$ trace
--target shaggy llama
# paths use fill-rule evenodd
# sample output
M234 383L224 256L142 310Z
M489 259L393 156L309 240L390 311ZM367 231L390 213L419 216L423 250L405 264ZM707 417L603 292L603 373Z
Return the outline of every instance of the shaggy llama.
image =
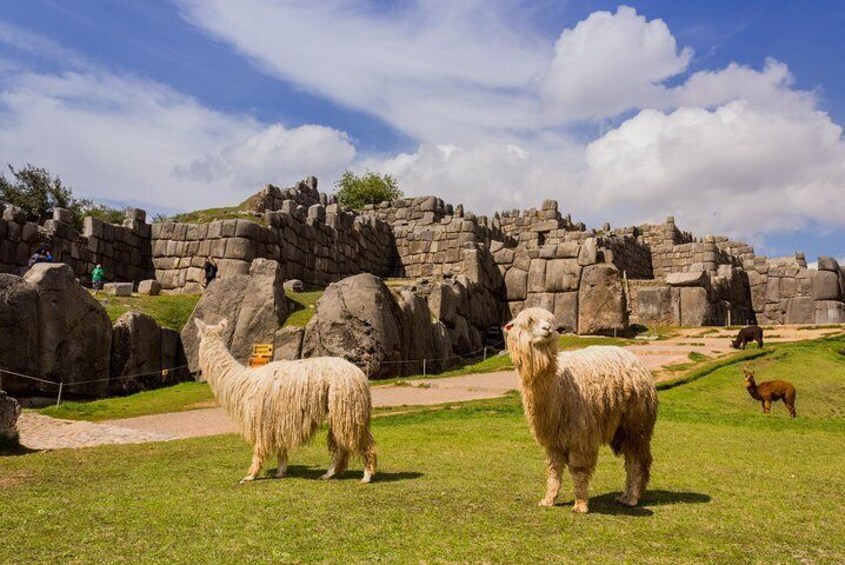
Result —
M572 352L558 352L555 316L542 308L527 308L505 327L508 349L521 380L521 392L525 413L535 439L546 450L548 461L548 477L546 494L539 506L553 506L559 491L563 469L568 465L575 487L574 513L588 513L588 482L595 468L600 444L609 444L616 455L624 454L627 477L625 490L616 500L625 506L636 506L648 482L652 460L650 444L657 413L657 395L650 372L632 353L617 347L595 346Z
M327 357L275 362L253 369L244 368L228 351L223 336L227 324L225 320L213 327L195 319L200 338L199 353L199 367L218 401L235 423L241 434L253 447L252 464L243 482L255 479L267 458L275 454L278 458L277 479L286 475L288 451L308 442L322 423L328 421L328 446L332 459L331 467L321 478L329 479L344 471L352 453L359 453L365 462L362 482L368 483L376 471L376 455L374 441L370 431L371 399L368 381L362 371L344 359Z

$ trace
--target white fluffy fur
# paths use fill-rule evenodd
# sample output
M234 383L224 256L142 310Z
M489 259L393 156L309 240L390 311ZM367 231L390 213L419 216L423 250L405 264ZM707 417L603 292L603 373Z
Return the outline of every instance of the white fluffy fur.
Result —
M576 351L558 353L554 316L548 311L538 308L530 308L523 311L506 326L508 349L521 378L521 390L525 413L534 436L548 454L549 475L546 495L540 505L552 506L558 494L563 467L569 466L575 486L575 512L588 512L588 483L596 465L599 445L609 444L616 454L624 454L627 477L625 491L616 500L627 506L636 505L648 481L652 461L650 444L657 413L657 397L651 374L639 359L628 351L618 347L596 346Z
M221 335L227 326L225 320L216 326L209 326L195 319L199 332L199 365L217 400L230 416L243 436L253 447L252 465L244 481L254 480L267 458L275 454L278 458L277 478L285 475L288 451L308 442L322 423L328 421L328 444L333 464L323 478L330 478L345 470L351 453L359 453L364 461L364 482L369 482L376 469L375 443L370 432L371 402L369 385L362 371L344 359L327 357L275 362L256 369L246 368L231 356Z

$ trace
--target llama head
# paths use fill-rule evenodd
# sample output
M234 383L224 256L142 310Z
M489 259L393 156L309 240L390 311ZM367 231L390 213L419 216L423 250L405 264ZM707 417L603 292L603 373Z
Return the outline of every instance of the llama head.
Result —
M508 342L515 340L519 341L526 345L532 345L536 346L555 341L558 335L557 330L558 325L553 314L543 308L527 308L520 313L504 327Z
M226 319L224 319L216 325L211 325L207 324L198 318L194 319L200 339L204 338L208 335L214 335L221 336L229 324Z
M740 341L740 340L738 337L736 340L730 339L730 346L735 349L739 349Z
M747 368L743 368L743 372L745 376L745 381L746 387L755 385L754 374L754 370Z
M550 312L541 308L528 308L519 313L513 320L503 327L509 352L516 368L520 370L523 379L533 380L538 375L544 373L555 362L557 351L557 324L554 315Z

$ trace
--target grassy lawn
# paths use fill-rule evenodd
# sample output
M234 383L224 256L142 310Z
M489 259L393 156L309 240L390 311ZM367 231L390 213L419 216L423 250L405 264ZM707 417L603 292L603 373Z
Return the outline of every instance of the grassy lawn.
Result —
M298 293L290 291L286 291L288 302L293 308L285 322L285 326L292 326L304 328L311 319L316 314L316 303L324 293L324 289L313 289Z
M206 383L186 382L159 389L141 392L123 397L110 398L87 402L65 402L58 406L50 406L42 409L38 412L52 417L76 420L97 421L171 412L175 412L208 407L215 404L213 394Z
M0 562L149 563L328 563L332 562L471 563L840 563L845 561L845 472L845 413L840 405L845 388L845 339L782 345L769 354L747 361L762 379L786 377L796 385L798 420L790 420L780 402L767 417L743 390L741 365L720 366L698 380L660 393L661 407L655 438L653 480L640 508L625 510L611 502L625 480L621 462L604 449L591 488L591 515L571 514L571 483L565 481L561 506L537 508L544 489L544 458L528 432L517 397L377 418L373 425L380 452L380 473L371 485L359 485L360 463L336 482L315 481L328 462L322 439L292 455L289 478L236 485L249 463L250 449L235 436L21 455L0 459L0 526L8 543L0 544Z
M130 297L123 297L111 296L101 292L97 295L92 295L102 303L112 322L128 311L138 311L149 315L155 319L160 325L180 331L188 319L200 297L199 295L165 295L153 296L134 294Z

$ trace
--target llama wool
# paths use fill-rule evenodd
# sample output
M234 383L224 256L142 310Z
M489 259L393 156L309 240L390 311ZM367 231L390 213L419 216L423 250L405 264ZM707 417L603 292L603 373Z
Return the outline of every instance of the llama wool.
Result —
M333 463L322 479L332 478L346 469L351 454L358 453L364 459L364 474L362 482L368 483L376 471L375 443L370 431L371 399L368 381L362 371L345 359L326 357L274 362L255 369L244 368L227 350L222 334L228 325L225 320L215 326L209 326L195 318L200 337L199 365L217 400L233 420L241 434L253 447L252 464L247 475L241 482L254 480L268 457L275 454L278 458L277 478L284 477L289 451L308 442L322 423L328 421L328 444Z
M596 467L599 445L609 444L616 455L624 455L627 476L625 490L616 500L625 506L636 506L648 482L652 460L650 444L657 413L657 396L651 373L635 355L619 347L595 346L572 352L558 353L556 322L553 314L541 308L527 308L505 327L508 349L521 380L521 392L525 413L534 437L547 453L548 471L547 492L539 504L552 507L558 494L563 470L568 465L575 488L574 512L588 513L588 481Z

